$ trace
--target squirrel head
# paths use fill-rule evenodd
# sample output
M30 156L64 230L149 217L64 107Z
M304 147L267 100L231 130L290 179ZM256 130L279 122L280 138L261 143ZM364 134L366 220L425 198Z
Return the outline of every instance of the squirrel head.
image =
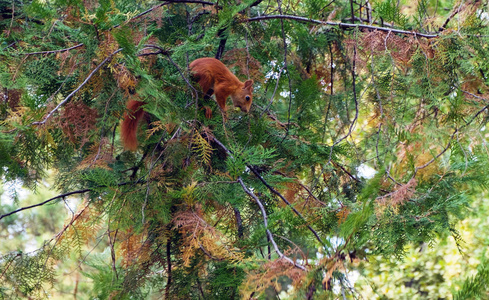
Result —
M249 112L253 100L252 96L253 88L253 80L248 80L244 82L244 84L243 88L239 89L232 95L231 96L233 103L234 106L240 108L242 112Z

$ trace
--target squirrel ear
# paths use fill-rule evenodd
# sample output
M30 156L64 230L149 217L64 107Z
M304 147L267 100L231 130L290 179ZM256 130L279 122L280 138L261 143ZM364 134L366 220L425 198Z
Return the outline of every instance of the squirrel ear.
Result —
M243 89L247 89L251 88L253 84L253 80L248 80L246 81L245 81Z

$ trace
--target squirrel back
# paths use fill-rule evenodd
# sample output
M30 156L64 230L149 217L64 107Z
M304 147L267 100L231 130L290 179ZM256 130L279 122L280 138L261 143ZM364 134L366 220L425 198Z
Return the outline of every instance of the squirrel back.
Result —
M244 112L249 112L252 102L253 80L248 80L243 83L220 61L214 58L207 57L194 60L189 66L205 95L209 95L215 94L217 102L222 110L226 112L226 99L231 96L234 106L239 108Z

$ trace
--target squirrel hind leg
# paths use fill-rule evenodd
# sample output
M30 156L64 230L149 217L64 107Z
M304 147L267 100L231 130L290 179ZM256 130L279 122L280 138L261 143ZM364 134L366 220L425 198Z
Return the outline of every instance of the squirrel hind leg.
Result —
M213 94L214 94L214 90L211 88L207 90L204 95L204 100L206 100L210 99Z

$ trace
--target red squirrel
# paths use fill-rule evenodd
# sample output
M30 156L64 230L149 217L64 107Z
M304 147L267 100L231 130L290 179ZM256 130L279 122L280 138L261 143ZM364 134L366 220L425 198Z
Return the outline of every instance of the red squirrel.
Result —
M220 61L214 58L205 57L197 59L191 62L189 66L195 78L206 96L210 96L214 93L218 104L222 111L226 112L226 99L230 96L235 107L239 107L244 112L249 112L252 102L253 80L248 80L243 83ZM137 136L137 132L138 124L144 115L144 111L141 107L145 103L140 101L129 100L127 106L121 126L121 137L124 148L128 150L135 151L138 145Z
M244 112L249 112L252 102L253 80L248 80L243 83L220 61L214 58L205 57L194 60L189 66L202 89L202 90L206 96L211 96L213 92L216 96L216 100L222 111L226 112L226 99L230 96L235 107L239 107Z

